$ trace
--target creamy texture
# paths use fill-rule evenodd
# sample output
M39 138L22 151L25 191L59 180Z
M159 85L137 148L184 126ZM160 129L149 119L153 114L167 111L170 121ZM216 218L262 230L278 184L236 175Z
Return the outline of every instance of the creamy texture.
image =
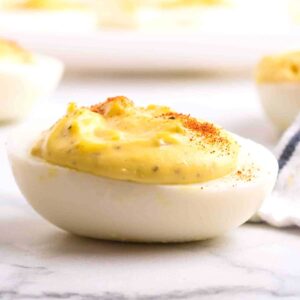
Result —
M3 39L0 39L0 62L7 61L11 62L24 63L28 63L32 62L33 59L32 54L24 49L16 43L12 41Z
M256 70L256 81L259 83L283 83L296 82L300 82L300 52L293 52L279 55L269 56L264 57L259 63Z
M183 184L203 182L222 177L236 169L239 151L239 145L226 131L210 123L198 120L189 116L173 112L167 107L151 105L146 108L137 107L128 99L124 97L116 97L89 108L77 108L75 104L70 105L67 114L46 132L42 136L32 149L32 154L54 164L67 167L101 176L117 179L146 183L165 184Z

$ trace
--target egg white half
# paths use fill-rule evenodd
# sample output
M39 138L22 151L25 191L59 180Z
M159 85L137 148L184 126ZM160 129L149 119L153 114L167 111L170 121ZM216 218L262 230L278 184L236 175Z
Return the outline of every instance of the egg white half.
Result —
M30 110L35 102L47 96L55 89L61 78L64 68L62 63L55 59L46 56L34 54L34 59L32 63L23 63L11 61L0 61L0 121L8 121L23 118Z
M266 114L279 131L281 132L288 128L291 124L300 111L300 83L275 83L269 84L265 83L259 83L257 86L259 95L261 102Z
M207 239L220 235L240 225L249 219L257 210L266 196L271 192L275 182L278 168L276 159L267 149L249 140L238 138L241 148L239 160L239 168L252 168L254 177L249 181L242 180L234 174L202 184L178 185L161 185L143 184L100 177L47 163L41 159L31 156L30 150L39 133L31 128L23 128L12 134L8 144L8 152L15 179L24 196L36 211L50 222L64 230L78 235L101 239L124 241L151 242L180 242Z

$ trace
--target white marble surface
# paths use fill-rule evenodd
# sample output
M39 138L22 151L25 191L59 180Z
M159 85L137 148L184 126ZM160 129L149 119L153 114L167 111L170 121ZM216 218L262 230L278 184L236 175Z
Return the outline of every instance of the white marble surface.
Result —
M0 239L0 299L139 299L291 299L295 300L300 298L300 242L298 229L280 230L261 225L246 225L219 239L204 242L173 245L145 245L112 243L80 238L65 233L55 228L39 217L28 208L21 205L4 204L1 208L0 217L1 234Z
M297 228L280 230L264 225L247 224L221 238L215 240L195 243L171 245L146 245L113 243L84 239L64 233L39 217L25 202L15 185L8 166L4 148L5 137L14 126L10 125L0 128L0 299L107 299L247 299L300 299L300 232ZM195 115L211 119L238 133L255 139L269 146L275 142L275 135L261 112L252 84L245 80L222 79L204 79L200 77L150 78L119 78L111 76L106 78L67 79L50 102L41 106L34 112L42 112L53 117L62 110L61 104L71 100L79 101L84 98L90 103L103 99L108 95L125 94L140 102L161 102L191 112Z

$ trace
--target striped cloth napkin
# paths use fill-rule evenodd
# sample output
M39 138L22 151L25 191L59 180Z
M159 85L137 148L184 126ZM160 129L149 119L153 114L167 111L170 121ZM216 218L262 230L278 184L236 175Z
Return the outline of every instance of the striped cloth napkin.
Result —
M298 116L292 125L285 132L279 142L275 150L275 154L278 159L279 165L279 172L277 182L271 196L265 200L262 206L256 215L250 221L263 221L277 227L295 226L300 226L300 114Z

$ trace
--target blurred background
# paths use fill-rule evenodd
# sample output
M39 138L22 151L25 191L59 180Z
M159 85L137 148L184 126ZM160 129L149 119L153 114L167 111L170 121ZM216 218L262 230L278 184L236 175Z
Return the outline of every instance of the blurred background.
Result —
M294 0L108 0L0 0L0 34L19 41L23 46L32 50L55 56L65 62L68 71L85 72L93 71L98 73L109 72L168 72L239 71L249 71L261 56L266 53L298 48L300 28L300 0Z

